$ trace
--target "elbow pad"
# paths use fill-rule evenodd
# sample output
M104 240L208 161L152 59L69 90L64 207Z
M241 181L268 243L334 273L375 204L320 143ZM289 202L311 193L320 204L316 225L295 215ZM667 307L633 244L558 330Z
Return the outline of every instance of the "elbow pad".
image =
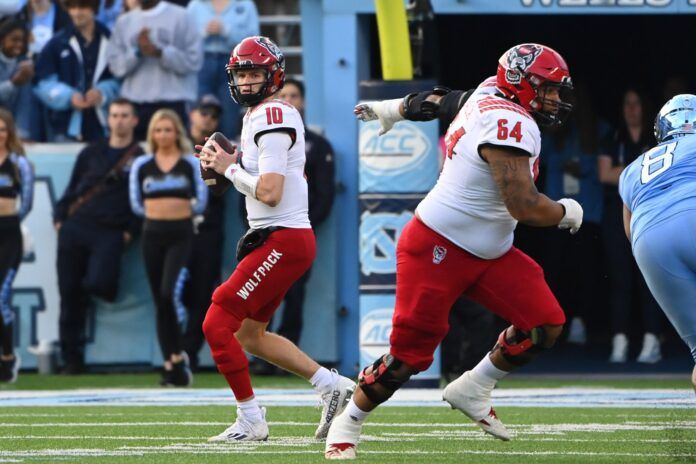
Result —
M452 90L443 86L435 86L433 90L410 94L405 97L403 101L403 107L406 120L419 121L428 121L439 118L448 124L454 119L473 91ZM426 100L431 95L437 95L442 97L439 103Z

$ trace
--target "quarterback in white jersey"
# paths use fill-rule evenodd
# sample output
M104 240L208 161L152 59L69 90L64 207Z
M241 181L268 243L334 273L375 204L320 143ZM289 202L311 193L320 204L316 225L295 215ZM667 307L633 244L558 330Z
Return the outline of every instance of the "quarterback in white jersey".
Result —
M385 401L413 375L428 368L433 361L433 353L448 331L448 314L455 300L463 294L510 322L511 326L501 333L497 343L478 365L448 385L443 393L443 399L470 418L486 432L502 440L510 440L510 434L497 416L491 404L491 393L498 380L552 346L562 330L566 317L545 281L541 268L529 257L513 246L513 231L518 221L535 226L557 226L576 232L582 223L582 207L572 199L554 201L537 191L534 185L540 149L538 122L557 125L572 106L563 100L563 92L571 87L569 71L563 58L551 48L536 44L521 44L510 49L499 59L497 75L469 93L458 92L448 101L446 90L438 88L426 95L413 93L403 100L391 100L357 105L355 114L362 120L380 119L383 134L400 119L426 120L442 114L438 106L456 102L446 136L447 156L438 183L416 209L415 218L402 230L397 247L397 285L389 352L364 369L359 377L359 385L345 411L334 420L327 438L325 454L326 459L353 459L356 455L356 448L363 422L371 411Z
M304 126L299 112L290 104L274 98L284 82L284 57L276 45L266 37L249 37L240 42L232 53L227 68L232 99L248 108L243 124L240 153L226 153L216 141L198 147L202 167L224 175L240 193L245 195L250 229L240 241L237 251L239 263L230 278L215 290L202 328L220 373L224 375L236 398L238 407L236 421L224 431L209 440L226 442L267 440L269 432L264 409L260 407L253 393L245 351L307 379L321 396L323 411L315 437L324 439L334 417L343 410L355 387L353 381L317 364L288 339L266 331L269 322L291 285L309 269L315 257L315 239L308 217L308 192L304 171L305 157Z

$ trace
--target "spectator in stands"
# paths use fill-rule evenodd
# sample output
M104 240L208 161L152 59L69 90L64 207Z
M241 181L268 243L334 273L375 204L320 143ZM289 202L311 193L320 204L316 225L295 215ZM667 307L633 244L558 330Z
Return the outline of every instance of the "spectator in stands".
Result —
M16 130L12 116L8 111L0 109L0 349L0 382L15 382L21 359L14 353L14 314L11 301L12 284L22 258L22 238L20 223L31 210L34 185L33 168L26 158ZM16 199L20 200L19 207Z
M99 8L99 0L63 0L72 21L72 26L66 28L54 36L43 49L37 63L37 84L35 92L48 109L48 140L53 141L74 140L92 142L103 138L108 131L107 112L109 102L118 95L120 85L110 72L105 58L110 34L106 27L94 20Z
M189 311L189 319L182 341L184 350L189 356L191 366L194 371L198 368L198 354L204 342L202 326L213 292L220 282L224 246L210 246L211 243L224 244L225 196L209 195L207 207L203 215L203 221L197 225L198 233L194 235L191 254L187 267L190 275L186 287L185 304ZM207 137L217 130L222 110L220 103L214 95L204 95L190 114L190 138L194 145L204 145Z
M19 96L23 87L30 87L30 82L34 75L34 65L32 60L24 58L27 51L28 41L28 34L25 23L20 20L6 17L0 24L0 106L6 109L16 116L16 125L20 138L29 138L29 108L25 105L21 105Z
M224 105L224 109L220 123L220 130L229 138L237 138L239 131L240 107L229 98L229 92L227 74L223 71L229 60L230 51L243 39L249 36L258 35L260 30L258 13L254 2L250 0L192 0L188 5L188 10L199 32L203 38L204 59L202 68L198 76L198 95L214 94Z
M623 203L619 196L617 187L620 175L624 168L648 149L655 145L649 118L650 112L646 107L644 98L637 90L629 89L623 95L622 118L618 129L609 135L601 147L598 162L599 179L604 186L604 200L602 225L610 287L611 324L613 333L612 348L610 362L621 363L626 361L628 353L628 335L631 321L638 317L642 318L644 335L642 349L637 360L644 363L657 363L661 358L660 342L657 338L661 329L662 316L660 309L649 291L632 255L630 245L626 240L622 220Z
M71 25L71 19L57 0L28 0L17 16L28 25L29 32L29 49L28 56L36 62L43 48L56 33ZM29 109L26 118L26 122L18 121L18 127L29 126L28 139L35 141L46 141L47 137L46 118L46 108L33 91L33 87L22 87L18 97L19 101L18 105Z
M79 153L68 185L54 212L54 221L58 234L58 246L57 269L60 298L60 338L65 374L78 374L84 372L85 326L90 294L112 302L117 295L122 250L139 228L140 222L131 212L128 195L128 171L134 158L144 153L132 136L138 120L134 105L125 99L117 98L109 106L108 121L110 137L90 144Z
M317 231L319 227L328 217L331 211L335 193L335 163L333 150L329 142L317 132L308 129L305 134L305 151L306 155L305 172L308 184L308 209L309 219L313 229ZM282 320L276 332L298 345L302 331L303 321L303 308L305 296L305 288L311 273L311 268L290 287L284 298L285 305L282 314ZM304 116L304 108L305 88L303 83L295 79L287 78L283 87L278 94L279 98L291 104ZM263 360L256 359L251 368L252 372L258 374L282 372Z
M108 54L109 66L114 75L123 80L121 95L137 103L140 122L135 135L140 141L144 138L149 120L152 114L160 108L168 108L176 112L182 121L188 123L187 104L196 100L197 88L197 73L201 69L203 56L201 37L187 11L181 7L161 0L141 0L140 6L119 17L114 28L113 35ZM209 70L212 74L216 70Z
M96 19L110 31L112 31L118 17L123 13L124 9L123 0L100 0L100 7Z
M610 128L598 120L587 91L581 83L575 87L576 102L569 121L542 138L542 151L545 163L544 192L552 198L561 197L573 198L584 206L583 228L575 235L565 234L555 229L547 233L543 262L549 284L565 310L569 321L567 341L583 345L586 340L586 321L599 305L597 288L601 285L599 279L602 266L601 218L603 198L603 190L598 178L597 161L600 140L605 138Z
M39 55L44 47L53 36L64 28L71 25L71 20L68 14L56 0L28 0L18 14L18 18L22 20L28 25L30 34L29 50L30 54L35 57Z
M192 219L206 210L208 190L199 173L199 163L192 153L192 148L180 119L172 109L159 109L151 118L147 136L149 153L136 160L130 174L130 206L136 214L144 217L142 245L145 267L156 308L157 333L164 362L164 369L160 384L164 386L190 386L193 380L187 354L183 350L181 328L186 326L187 309L182 305L181 296L194 232Z

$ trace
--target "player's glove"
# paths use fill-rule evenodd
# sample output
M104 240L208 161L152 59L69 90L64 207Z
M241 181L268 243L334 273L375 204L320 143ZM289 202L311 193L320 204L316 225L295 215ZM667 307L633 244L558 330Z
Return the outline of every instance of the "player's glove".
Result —
M381 127L378 135L383 135L391 129L395 123L404 119L399 110L402 105L402 99L388 100L369 102L358 104L354 109L354 113L358 119L364 122L375 120L379 120Z
M576 200L565 198L557 201L564 207L565 215L557 226L561 229L569 229L570 233L573 234L577 233L581 226L583 218L583 210L580 204Z

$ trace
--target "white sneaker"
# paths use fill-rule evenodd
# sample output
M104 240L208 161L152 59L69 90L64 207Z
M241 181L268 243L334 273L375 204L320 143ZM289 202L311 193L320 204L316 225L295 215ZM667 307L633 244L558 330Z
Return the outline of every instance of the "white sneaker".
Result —
M362 424L344 412L336 417L333 421L330 427L326 438L325 455L326 459L335 460L356 459L356 448L361 432Z
M637 359L637 362L650 364L654 364L662 360L660 343L659 339L652 333L645 333L643 341L642 349Z
M268 439L269 431L265 417L266 413L266 409L261 407L262 422L252 422L243 416L241 409L237 407L237 418L235 422L223 432L218 435L209 438L208 442L225 442L232 443L242 441L265 441Z
M624 363L627 361L628 349L628 340L625 334L619 333L614 335L612 343L612 352L608 362L615 363Z
M443 392L443 400L449 403L453 409L458 409L471 419L485 432L495 437L504 441L508 441L511 437L509 432L504 425L497 417L495 411L491 405L491 395L492 389L481 385L472 378L471 371L467 371L458 378L447 385Z
M327 436L332 420L344 410L356 388L356 384L351 379L339 375L338 379L331 392L323 394L321 399L322 407L322 413L319 425L315 433L315 439L323 439ZM331 371L337 373L335 369Z
M569 333L567 338L567 342L572 344L585 345L587 340L585 326L582 318L574 317L571 321L569 329Z

